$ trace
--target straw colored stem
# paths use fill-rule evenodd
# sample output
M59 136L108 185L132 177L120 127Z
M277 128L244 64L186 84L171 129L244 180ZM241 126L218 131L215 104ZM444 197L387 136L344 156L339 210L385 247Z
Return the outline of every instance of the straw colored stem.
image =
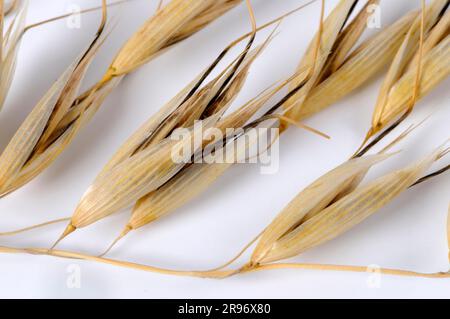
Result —
M290 263L279 263L275 264L271 264L255 266L256 267L243 270L243 273L250 272L273 270L292 269L302 269L306 270L327 271L348 272L367 273L370 271L368 267L359 266L337 265L316 264ZM394 269L386 268L378 268L375 270L381 274L396 276L411 277L415 277L433 279L437 279L450 278L450 273L441 272L437 273L423 273L405 270Z
M298 269L322 271L357 272L366 273L370 270L366 267L360 266L334 265L314 264L292 263L284 263L257 265L247 265L238 270L208 271L184 271L167 269L129 262L99 257L96 257L84 254L60 250L52 250L33 248L20 249L0 246L0 253L42 255L72 259L76 259L90 261L115 266L136 270L165 275L202 278L221 279L236 275L261 271L291 269ZM385 268L380 268L376 270L381 274L396 276L413 277L432 279L437 279L450 278L450 273L441 272L437 273L423 273L405 270Z

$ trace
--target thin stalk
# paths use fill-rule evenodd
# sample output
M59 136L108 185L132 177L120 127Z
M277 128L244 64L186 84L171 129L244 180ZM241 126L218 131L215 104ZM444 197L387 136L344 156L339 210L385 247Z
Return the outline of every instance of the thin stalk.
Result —
M186 271L166 269L152 266L118 260L93 256L85 254L61 250L51 250L39 248L25 248L23 249L0 246L0 253L41 255L71 259L85 260L125 268L153 273L173 276L192 277L200 278L221 279L241 274L263 271L289 269L299 269L321 271L329 271L352 272L367 273L369 268L361 266L337 265L316 264L296 263L282 263L255 265L247 265L237 270L205 271ZM376 270L382 274L396 276L425 278L432 279L437 279L450 278L450 272L424 273L405 270L386 268L380 268Z

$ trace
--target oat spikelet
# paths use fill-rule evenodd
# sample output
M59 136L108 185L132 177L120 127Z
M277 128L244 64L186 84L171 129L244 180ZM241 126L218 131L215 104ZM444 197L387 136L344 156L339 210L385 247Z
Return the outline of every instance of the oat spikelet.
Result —
M0 156L0 196L4 196L26 183L46 168L70 141L89 115L89 112L83 112L81 116L75 120L63 131L57 131L55 123L59 121L67 111L76 98L80 84L89 66L102 42L102 35L106 21L106 2L103 2L103 18L96 36L85 52L71 65L46 94L27 117Z
M450 68L449 64L450 54L448 39L448 22L450 12L448 12L448 0L435 0L427 7L424 0L422 0L422 8L409 30L392 63L381 89L372 119L372 126L363 142L363 146L373 137L385 128L397 118L399 119L384 131L380 136L387 133L401 123L412 111L418 100L426 95L447 77L450 73Z
M447 146L443 146L424 158L404 169L393 172L375 180L364 186L360 186L351 193L322 210L310 219L301 224L294 229L286 233L281 239L277 240L266 254L252 257L252 264L261 264L273 262L293 257L336 237L352 228L386 205L412 185L430 168L433 163L441 158L448 150Z
M329 205L342 191L348 187L358 175L365 172L374 165L389 158L391 155L374 155L348 161L321 177L296 196L266 229L262 235L253 254L252 260L256 263L265 256L275 243L286 234L299 225L306 219L307 215L311 216L315 215Z
M107 252L121 239L131 231L138 229L166 215L182 206L203 192L230 167L234 164L229 163L198 164L194 163L187 166L175 176L161 187L138 200L133 209L132 216L119 236L113 243L106 252ZM232 127L240 127L246 123L263 105L289 82L289 80L276 87L265 92L259 97L252 100L231 114L225 117L216 124L216 128L220 129L225 133L226 129ZM245 150L239 148L238 153L243 153Z
M191 34L185 34L185 27L194 32L224 13L223 5L229 10L242 0L198 1L173 0L146 23L123 47L101 81L86 92L76 97L75 93L79 94L78 89L84 77L84 73L103 40L100 40L100 33L92 45L73 70L73 74L68 73L58 81L22 126L20 132L24 133L27 126L39 123L31 137L26 140L26 147L20 155L28 154L29 158L22 158L19 162L12 164L8 162L20 151L23 135L17 134L0 159L5 162L0 164L5 168L9 165L15 166L15 170L7 172L3 170L4 177L0 176L0 196L4 196L23 186L38 175L49 166L72 141L80 130L94 115L109 94L120 82L124 75L132 71L153 57L157 53L176 42L171 38L183 33L183 39ZM104 16L106 19L106 1L102 0ZM9 83L2 74L2 85ZM197 27L189 27L192 23L196 23ZM202 20L199 25L197 19Z
M217 64L223 56L222 53L209 68L178 95L161 111L141 128L131 139L131 143L126 143L102 172L97 177L82 198L66 230L55 245L65 237L79 228L85 227L91 224L133 204L140 198L162 186L180 171L186 163L174 163L172 156L175 148L186 149L186 145L192 145L195 136L201 136L199 129L194 126L191 131L191 136L185 141L173 141L168 135L176 128L180 126L188 127L194 120L199 119L202 115L206 116L205 123L205 128L213 127L221 117L241 87L249 66L261 50L261 47L249 52L254 40L256 32L256 24L250 2L247 1L252 22L253 33L244 51L230 69L221 73L218 78L214 79L203 88L199 87L207 75ZM203 145L196 145L193 154ZM193 114L187 121L186 114Z

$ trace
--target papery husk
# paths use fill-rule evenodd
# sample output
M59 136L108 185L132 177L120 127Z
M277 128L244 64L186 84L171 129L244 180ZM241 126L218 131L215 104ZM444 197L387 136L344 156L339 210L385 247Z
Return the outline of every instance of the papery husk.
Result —
M302 223L302 222L308 214L316 214L325 208L345 189L354 181L355 177L365 172L373 166L389 158L392 155L380 154L350 160L324 175L310 185L297 195L281 212L265 230L260 239L251 259L255 261L261 260L278 240Z
M239 4L243 2L243 0L228 0L224 1L222 0L220 1L214 1L213 3L186 25L174 36L167 42L167 47L173 44L181 41L187 38L191 35L199 31L224 14L235 7Z
M60 20L71 15L69 14L61 15L25 26L25 22L28 9L28 0L21 1L15 0L5 7L4 0L0 1L0 30L0 49L1 53L0 64L0 111L3 106L10 88L14 75L17 62L17 56L21 43L23 37L26 32L32 29L46 24L52 22ZM4 19L6 15L11 14L15 12L15 16L4 34ZM102 6L83 10L79 13L86 13L102 9ZM129 0L122 0L108 5L109 6L114 6L125 2Z
M310 65L310 74L306 79L300 78L291 84L291 90L302 84L302 88L283 106L287 111L286 116L293 119L297 119L299 110L312 89L316 86L321 79L321 75L326 71L327 61L326 59L317 60L318 53L324 56L330 55L339 37L340 32L342 31L357 1L353 0L341 0L323 23L321 21L320 30L311 43L308 48L305 55L299 65L298 70ZM281 131L285 130L286 125L281 125ZM323 17L324 4L322 4L322 19Z
M308 118L318 113L354 91L376 75L391 61L403 41L405 34L410 27L417 14L414 12L407 14L396 22L367 40L356 49L335 72L313 89L299 110L296 119L301 120Z
M112 81L99 90L102 94L97 94L91 98L86 100L92 107L77 118L73 122L68 124L67 128L62 132L59 131L58 137L49 145L45 145L45 151L41 152L36 152L32 158L24 166L17 176L13 186L6 191L5 194L10 193L25 185L40 174L44 170L49 167L70 143L78 132L90 119L94 114L94 110L100 106L103 102L103 101L115 87L117 85L117 81Z
M355 18L340 34L334 49L332 53L334 55L328 60L329 66L329 71L331 74L338 70L342 66L346 60L349 53L353 50L355 45L367 27L368 20L373 13L369 10L370 7L379 5L380 0L369 0L361 10L359 14ZM324 74L328 77L329 74Z
M178 127L189 127L193 125L195 120L199 120L206 110L216 110L211 115L228 108L237 96L245 82L250 67L259 54L260 54L266 45L258 47L250 52L245 51L241 53L242 60L237 60L229 66L214 79L209 82L200 90L196 89L217 64L223 56L222 54L209 66L145 123L123 144L112 158L105 166L100 174L103 174L118 164L125 159L133 155L144 145L146 147L157 144L169 135L172 131ZM187 120L181 120L186 114L190 115ZM191 111L187 106L195 107ZM218 99L216 98L222 94L222 98ZM203 100L198 99L203 96Z
M383 176L364 186L360 187L330 206L321 211L320 213L286 234L273 245L270 251L266 254L257 258L252 258L252 264L265 264L289 258L300 254L310 249L333 239L349 230L366 219L393 200L417 181L431 166L436 161L448 152L448 148L445 146L439 148L429 155L417 162L405 168Z
M205 190L232 165L228 164L204 164L202 165L195 165L184 170L175 178L168 183L167 188L163 187L142 199L138 202L133 211L133 216L126 229L134 229L163 216L184 204L188 201L197 196ZM245 123L254 113L253 112L248 116L239 116L235 119L245 120L240 123L236 122L230 122L227 127L239 127ZM305 77L311 67L305 65L298 76L295 78ZM182 200L178 201L171 200L170 192L174 192L181 195ZM179 182L182 185L186 185L187 181L196 186L188 189L185 187L175 185ZM322 94L323 97L329 96L329 94ZM174 201L174 205L170 204Z
M442 16L437 23L427 35L423 45L422 53L425 55L428 53L440 42L449 34L450 30L450 11L446 9L446 12L442 13ZM419 50L411 61L409 65L406 70L410 70L412 68L417 66L420 57Z
M122 75L130 72L139 66L148 61L148 59L166 46L173 43L172 37L183 39L192 33L185 33L186 29L194 32L199 30L197 17L202 21L201 26L205 27L204 19L205 15L212 14L207 20L209 23L227 11L219 9L223 6L228 10L242 1L216 0L207 0L203 1L189 0L173 0L155 14L155 16L150 19L130 38L117 55L110 67L111 75L114 76ZM185 32L180 36L181 32Z
M229 168L234 165L235 161L228 161L225 163L194 163L186 167L174 177L161 187L141 198L136 204L133 209L132 215L126 226L119 237L114 243L122 238L132 230L135 230L148 224L172 212L185 204L203 192ZM292 79L289 79L275 88L263 93L260 97L250 101L236 111L220 120L215 127L226 134L226 129L232 127L240 127L246 123L257 111L263 107L266 102ZM238 144L245 148L236 150L239 154L244 153L247 146Z
M11 181L9 176L4 178L0 177L0 196L4 196L24 185L50 165L71 142L78 132L93 116L111 91L120 83L124 75L136 69L146 58L150 59L153 55L171 43L170 37L182 32L184 27L189 27L189 23L199 17L203 22L199 24L205 26L206 21L211 21L225 12L219 8L219 2L213 1L186 1L175 0L158 12L155 17L150 19L129 41L122 49L107 72L102 80L86 92L79 96L71 96L77 91L85 72L77 72L72 77L69 85L61 93L65 98L58 101L48 118L44 131L40 132L39 140L35 146L30 139L28 147L34 146L32 152L28 149L23 150L32 157L21 164L25 165L22 171L7 172L8 175L15 174L16 181ZM232 3L236 5L238 1L222 0L227 9L231 9ZM33 119L34 113L27 118L27 122L39 121L44 124L45 116L40 119ZM189 8L188 12L179 12L180 7L188 6L189 2L194 3ZM81 64L90 64L91 54L89 58L83 57ZM90 52L95 52L100 42L97 38L95 48L90 48ZM13 143L5 154L9 154L15 147ZM191 29L191 32L199 31L199 25ZM43 129L41 124L35 134L39 134L39 129ZM163 25L168 29L160 32ZM163 19L168 19L164 24L160 23ZM48 93L57 96L56 91ZM6 168L10 163L2 163ZM23 124L22 129L30 123ZM38 135L30 137L35 140ZM184 33L183 39L189 34ZM41 104L47 102L42 99ZM79 69L85 69L80 65Z
M421 33L426 34L436 25L441 17L443 11L448 7L448 0L434 0L431 4L424 9L425 11L418 15L408 32L391 65L387 75L383 83L375 109L372 121L372 128L371 135L375 134L388 124L383 119L383 115L391 110L387 106L389 99L389 95L393 87L401 78L404 74L406 68L416 52L418 52L419 42L421 38ZM410 70L417 78L417 72L424 70L413 66ZM423 54L423 50L421 50L421 57Z
M268 42L268 40L262 47L246 54L249 47L253 41L251 32L232 43L222 54L226 54L232 47L248 37L250 37L249 44L241 58L243 63L241 67L233 71L229 70L232 74L237 72L235 79L230 83L231 78L225 81L222 93L211 105L209 105L202 116L206 115L210 112L222 112L221 107L217 108L218 103L222 103L224 107L230 104L234 96L234 92L239 91L245 79L248 67L257 55ZM121 77L114 77L113 79L103 83L95 88L95 91L91 91L90 96L85 94L78 98L76 103L69 109L65 117L60 122L58 126L54 129L55 133L63 134L71 123L80 117L81 111L84 114L90 114L91 117L100 105L102 100L105 98L109 91L113 89L113 84L116 85L120 81ZM103 180L99 177L104 177L109 174L102 174L105 173L109 173L108 170L129 156L142 150L141 147L145 148L151 146L152 143L141 144L143 135L148 133L149 125L144 125L142 130L136 134L137 140L134 140L135 143L129 148L124 148L116 154L117 156L108 164L106 169L99 176L97 182ZM291 14L312 3L312 1L256 29L259 30L265 28L279 21L283 18ZM195 116L190 116L186 117L181 113L179 114L181 122L172 122L179 124L187 124L195 118ZM169 114L169 107L161 111L158 116L159 120L150 125L157 124ZM76 229L71 223L65 233L66 235ZM37 175L36 170L31 167L32 169L28 171L28 175ZM108 215L110 213L100 213L96 212L97 217L93 216L94 222L98 216ZM179 94L178 98L189 92L187 88L183 94L183 92ZM98 94L99 92L104 92L100 100ZM42 144L42 148L48 147L52 145ZM46 165L50 165L50 161L46 161ZM80 223L84 225L83 218L79 218L83 221ZM94 108L92 100L96 102ZM202 93L205 93L209 90L203 90ZM151 192L151 187L146 191ZM220 84L222 79L216 82ZM245 63L247 54L249 56ZM173 100L174 104L171 106L177 105ZM166 177L170 179L170 174ZM73 224L78 224L75 220ZM194 111L198 114L201 112ZM111 84L111 88L107 86ZM53 135L50 139L54 139ZM86 200L86 202L90 202L90 200ZM254 29L256 26L254 22ZM163 137L164 135L159 136Z
M102 42L101 36L105 27L106 19L106 7L104 7L104 13L102 22L95 38L88 48L77 61L72 64L41 100L25 120L0 156L0 196L3 196L16 189L22 184L27 182L24 172L25 168L33 165L33 174L27 175L32 177L41 170L39 169L47 166L42 164L43 160L47 161L51 158L45 153L50 153L55 154L55 149L49 148L42 151L39 146L43 144L54 128L51 124L53 118L58 115L60 111L64 112L65 107L72 104L76 97L79 86L87 70ZM69 129L57 139L51 142L57 147L56 152L60 151L70 140L84 119L82 115L78 120L72 123L72 130Z
M209 118L204 121L204 127L196 128L195 126L186 139L179 141L175 141L168 138L161 142L145 149L123 161L114 167L106 174L99 175L83 196L74 213L64 236L78 228L85 227L107 216L131 205L144 195L160 187L184 167L187 164L174 162L172 155L177 149L185 149L186 145L192 146L195 135L200 134L199 130L206 129L215 125L221 115L220 113ZM198 150L198 146L194 145L193 153Z
M129 262L125 262L109 259L96 257L72 252L33 248L21 249L5 247L0 247L0 252L9 253L21 253L56 256L66 258L84 259L107 264L169 275L186 276L191 276L205 278L222 278L241 273L266 270L293 268L321 270L367 272L367 267L331 265L303 264L270 264L266 265L250 264L238 270L222 271L208 271L204 272L192 271L180 271L164 269L145 265L141 265ZM325 210L330 209L343 204L342 203L350 202L349 198L357 198L354 194L362 193L363 190L372 191L369 186L379 189L380 193L387 193L387 190L380 184L391 182L395 193L399 193L404 188L420 175L418 172L423 173L429 165L449 150L448 149L434 153L416 165L387 175L366 186L360 187L339 199L336 203ZM428 278L446 278L450 277L450 273L442 273L426 274L409 271L381 268L379 273L384 274L407 276L414 276ZM381 202L386 202L395 197L390 192L385 196L377 195L383 197ZM322 212L311 217L305 224L307 225L321 216ZM340 226L342 232L349 226L344 223ZM369 212L362 212L359 218L363 218ZM398 185L398 179L401 179L400 185ZM449 224L449 239L450 237L450 222Z
M182 169L187 163L173 163L173 149L181 142L171 141L169 136L172 131L179 127L187 127L191 125L209 110L214 109L213 114L205 119L214 126L241 89L249 68L255 59L265 46L265 44L249 52L248 46L237 60L236 64L232 64L217 77L200 89L201 83L217 64L217 60L203 72L135 133L119 150L113 158L100 173L82 199L74 214L69 227L74 229L88 226L93 223L136 202L140 198L160 187ZM193 127L193 135L202 133ZM219 61L223 55L219 55Z
M422 74L417 99L421 99L427 95L449 76L450 72L450 36L448 36L423 57L422 68ZM392 121L398 116L407 111L407 110L414 95L415 79L417 72L413 68L398 81L390 91L387 103L383 113L380 118L380 123L385 123L373 132L378 131Z

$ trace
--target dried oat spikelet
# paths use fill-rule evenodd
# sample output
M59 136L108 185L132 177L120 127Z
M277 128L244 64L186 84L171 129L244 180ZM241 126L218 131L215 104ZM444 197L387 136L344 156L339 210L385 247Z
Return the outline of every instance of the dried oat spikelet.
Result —
M450 73L450 55L448 30L450 13L447 0L434 0L428 7L423 3L423 10L418 15L409 30L392 63L381 89L372 119L372 126L365 139L368 140L395 120L400 115L404 114L400 121L409 114L417 101L427 94L446 78Z
M372 155L364 157L351 159L322 176L298 194L282 211L266 229L252 242L245 248L247 249L259 238L258 244L254 251L252 260L262 259L277 241L279 240L286 234L319 213L325 208L354 191L361 183L371 167L387 159L391 156L385 154L418 127L421 123L418 125L410 127L396 138L376 155ZM227 266L238 258L234 258Z
M103 86L114 78L119 78L135 70L142 65L148 62L165 49L172 45L185 39L200 30L235 6L242 2L242 0L208 0L204 1L188 0L172 0L165 6L156 12L156 14L146 21L139 29L124 45L119 51L101 81L90 90L82 95L79 100L86 98L92 90L99 86Z
M243 0L228 0L224 1L223 0L219 1L215 1L207 7L201 12L178 32L173 36L171 37L170 41L167 41L166 47L168 47L183 40L187 38L193 34L201 30L219 17L226 13L231 9L235 7L239 4L243 2Z
M57 243L78 228L85 227L97 221L131 205L137 200L148 193L160 187L169 180L186 165L183 163L175 163L171 156L174 149L183 149L193 144L194 137L201 133L194 127L189 136L185 140L179 141L174 141L168 138L159 143L149 147L141 151L135 155L126 159L114 167L106 174L99 175L83 196L74 213L70 222L62 236ZM220 113L210 117L204 121L206 129L215 125L221 114ZM194 152L198 150L194 148Z
M230 167L234 164L233 163L223 163L201 164L193 163L187 166L175 176L162 186L156 190L139 199L133 208L132 215L127 224L117 239L113 243L106 252L109 252L116 243L131 231L138 229L166 215L187 203L192 199L203 192ZM242 127L259 110L264 106L267 101L289 83L289 80L272 89L264 92L261 95L247 103L234 112L220 120L215 127L221 130L224 135L226 129L232 127ZM238 154L244 153L247 145L242 145L243 149L237 150Z
M285 259L298 255L308 250L334 238L349 230L389 203L412 185L438 160L447 153L449 149L445 146L439 148L429 155L417 162L401 170L395 171L377 179L364 186L359 187L348 195L318 213L314 216L286 234L281 239L277 240L271 248L265 255L252 258L252 263L256 264L263 263L268 263Z
M253 254L252 261L259 262L272 248L275 243L288 233L294 229L310 216L315 215L331 204L335 198L352 183L357 176L365 172L373 166L389 158L392 155L379 154L351 160L341 165L318 179L301 192L290 202L267 228L263 233Z
M102 22L95 38L88 48L77 61L72 64L45 95L25 120L4 150L0 157L0 196L4 196L27 182L46 168L49 164L62 150L66 144L70 142L76 132L89 115L89 111L84 113L67 127L65 131L56 131L54 123L61 119L76 98L80 84L90 64L102 42L102 35L106 21L106 2L104 2Z
M265 45L248 52L256 34L252 35L245 50L236 61L217 77L208 83L201 89L200 86L207 76L222 58L222 53L205 72L200 75L158 113L146 123L130 139L116 154L99 175L82 198L72 217L71 222L57 243L78 228L86 227L91 224L133 204L140 198L162 186L182 169L187 164L183 163L174 163L172 156L174 148L181 147L190 141L177 142L170 139L170 133L176 128L181 126L188 127L196 120L205 116L206 128L214 126L223 114L241 88L249 67ZM200 133L194 125L191 132L191 138ZM256 29L255 22L252 29Z
M14 172L16 181L1 182L0 196L4 196L24 185L48 167L71 142L78 132L94 115L111 91L118 85L125 74L132 71L173 42L171 37L184 32L183 28L199 18L205 23L205 15L209 15L206 20L211 21L225 11L218 8L220 2L214 1L173 0L170 4L159 11L157 15L149 20L129 41L122 49L101 81L89 90L81 95L73 98L71 104L67 104L70 99L66 96L64 100L61 98L54 112L49 119L49 127L42 132L37 145L27 145L34 148L30 154L31 158L21 164L26 164L20 171ZM67 95L71 95L79 83L73 78L68 83L71 88ZM238 1L219 1L229 9ZM91 60L84 57L83 61L78 69L82 69L81 65L87 63ZM58 89L54 86L53 96L57 97ZM82 77L83 72L77 72L77 77ZM179 11L186 6L190 8L185 11ZM63 85L64 80L62 78L59 85ZM196 27L190 30L192 31L200 29ZM40 104L50 102L43 100ZM96 51L91 48L90 52ZM164 25L165 30L161 30ZM184 38L188 35L184 33Z
M203 117L207 117L221 111L227 110L240 91L246 79L250 67L253 62L262 51L268 42L249 52L246 50L231 64L215 78L200 88L203 81L217 65L224 56L221 53L216 60L190 83L157 113L153 116L136 132L122 145L113 157L103 169L100 174L103 174L118 164L125 159L135 154L144 148L158 143L169 136L172 131L179 127L189 127L193 125L195 120L199 120Z

